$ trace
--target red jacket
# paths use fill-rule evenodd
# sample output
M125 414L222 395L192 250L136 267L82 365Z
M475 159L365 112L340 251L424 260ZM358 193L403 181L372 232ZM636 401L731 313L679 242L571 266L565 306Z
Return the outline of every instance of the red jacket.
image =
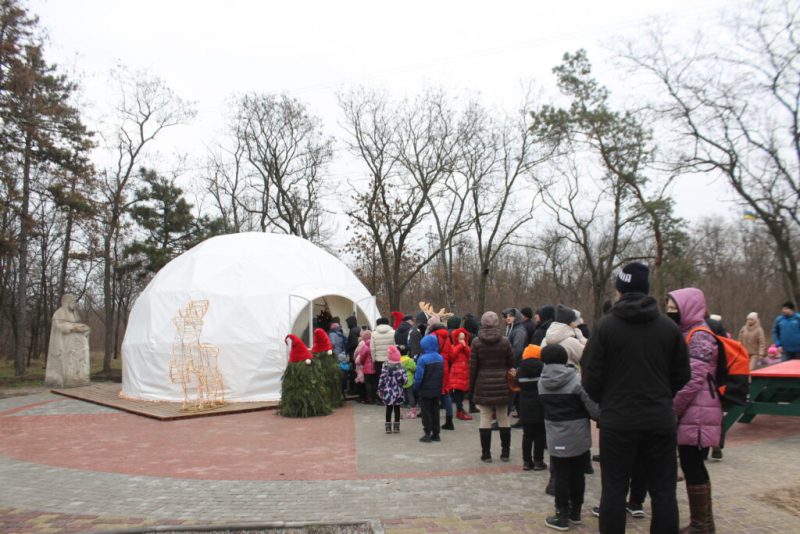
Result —
M469 344L470 340L470 334L463 327L455 330L451 333L452 351L453 356L450 368L449 381L449 388L467 392L469 388L469 365L471 353ZM466 345L459 344L458 337L462 332L465 336L465 341Z
M452 362L453 354L453 348L450 342L450 336L447 328L443 325L433 327L435 328L429 333L436 336L438 340L439 352L442 356L444 360L443 371L442 394L444 394L451 389L449 382L450 366Z

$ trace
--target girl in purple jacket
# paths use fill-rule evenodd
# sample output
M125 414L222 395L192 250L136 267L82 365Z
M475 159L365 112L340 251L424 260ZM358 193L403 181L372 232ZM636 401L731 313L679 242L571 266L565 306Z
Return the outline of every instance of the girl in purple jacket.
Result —
M710 478L705 463L710 447L719 445L722 425L722 412L721 403L714 380L717 368L718 346L716 338L705 329L691 333L688 343L692 379L674 396L673 405L678 421L677 439L680 462L685 477L691 517L689 526L680 532L699 533L713 533L715 529L712 510ZM677 322L685 337L697 327L705 328L706 302L702 291L695 288L684 288L669 293L667 300L667 315Z

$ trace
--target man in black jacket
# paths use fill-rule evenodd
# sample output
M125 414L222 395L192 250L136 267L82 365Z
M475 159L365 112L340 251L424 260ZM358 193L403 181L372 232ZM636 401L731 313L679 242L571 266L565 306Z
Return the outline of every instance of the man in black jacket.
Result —
M648 488L651 494L653 514L650 532L674 533L678 531L678 509L676 499L676 421L671 398L690 380L690 370L686 344L675 322L660 313L655 299L649 295L649 268L635 261L625 266L616 279L617 301L609 314L599 322L583 353L582 364L582 385L591 398L600 405L600 452L602 471L602 492L600 508L600 532L606 534L625 533L625 502L635 458L640 457L647 468Z

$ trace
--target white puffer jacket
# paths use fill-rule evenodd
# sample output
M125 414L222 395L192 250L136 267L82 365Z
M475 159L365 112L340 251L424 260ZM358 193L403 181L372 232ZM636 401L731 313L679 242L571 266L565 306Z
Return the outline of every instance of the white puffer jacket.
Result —
M387 361L388 355L387 350L389 346L394 344L394 338L395 330L389 325L381 324L373 331L370 346L372 357L375 362L383 362Z
M580 364L581 359L584 348L587 341L579 329L575 328L563 323L553 322L548 329L541 346L557 344L561 345L567 351L569 362L577 366Z

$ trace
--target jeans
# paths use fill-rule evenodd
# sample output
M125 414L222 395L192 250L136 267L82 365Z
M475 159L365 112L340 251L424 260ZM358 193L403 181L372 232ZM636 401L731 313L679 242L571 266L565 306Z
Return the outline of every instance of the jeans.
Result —
M676 429L662 430L625 430L600 427L601 482L602 486L600 509L600 532L604 534L625 534L626 514L625 506L635 462L640 462L644 467L644 475L652 502L651 533L673 534L678 532L678 509L676 497L677 469L675 453L676 443Z
M453 405L451 397L449 393L442 395L442 403L444 407L445 411L445 415L448 417L452 417L453 413Z

